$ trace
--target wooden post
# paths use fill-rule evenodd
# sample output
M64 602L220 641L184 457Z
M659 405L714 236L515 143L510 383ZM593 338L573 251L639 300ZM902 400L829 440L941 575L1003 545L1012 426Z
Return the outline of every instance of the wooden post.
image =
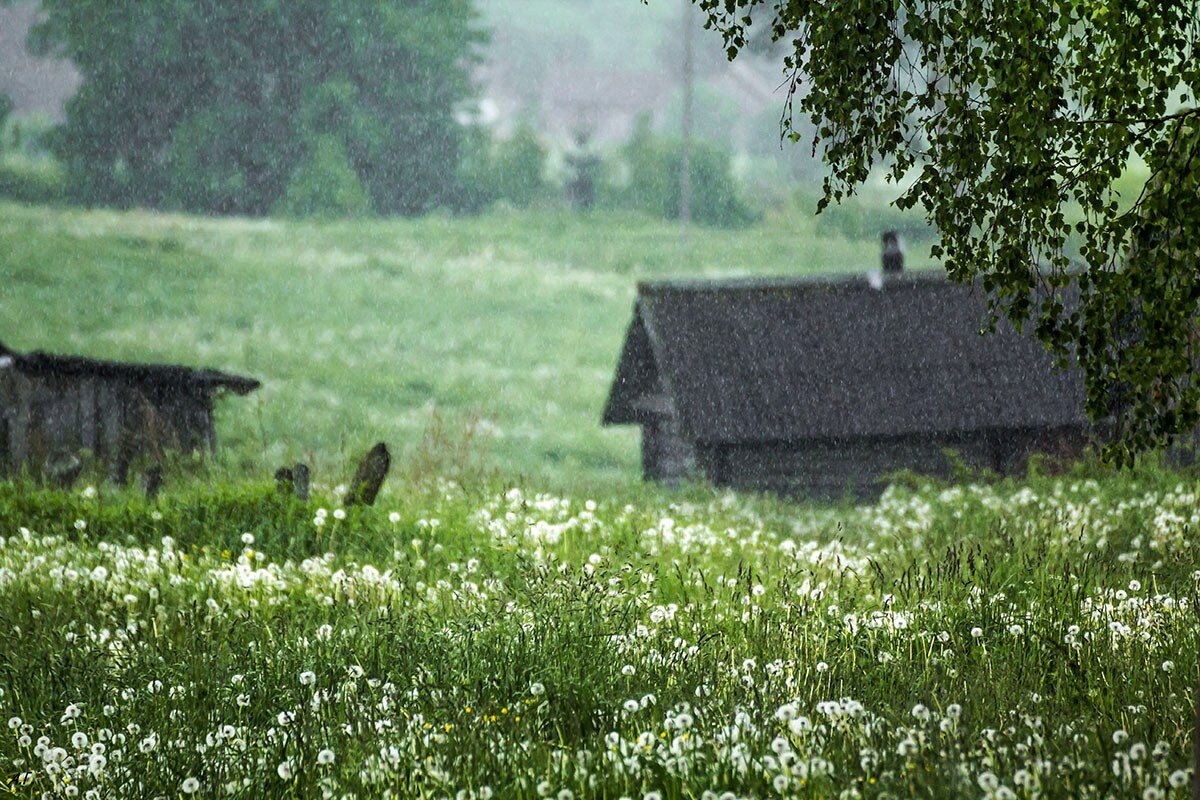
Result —
M15 405L10 413L9 446L10 450L9 461L14 473L18 472L29 467L30 457L30 432L32 411L30 399L33 389L32 381L17 372L14 376Z
M153 501L156 499L163 483L163 471L161 467L156 465L147 470L143 478L143 487L148 500Z
M118 483L124 482L121 466L125 419L122 393L115 381L105 380L98 385L97 400L98 430L97 445L97 458L107 465L110 479Z
M345 506L360 505L372 506L390 467L390 456L386 443L378 442L361 460L348 490L345 501Z
M294 488L294 474L291 468L284 466L276 470L274 477L277 485L277 489L280 494L285 496L292 493Z
M310 492L310 470L307 464L301 463L297 463L292 470L292 475L295 497L302 501L308 501Z
M97 448L97 423L96 382L94 378L87 378L80 383L79 404L79 425L81 445L84 449L94 454Z

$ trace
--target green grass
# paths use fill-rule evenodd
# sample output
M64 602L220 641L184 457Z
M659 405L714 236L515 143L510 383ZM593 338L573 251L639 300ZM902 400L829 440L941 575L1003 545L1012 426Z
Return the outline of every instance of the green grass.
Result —
M1200 487L1196 477L1150 471L1096 480L1083 475L996 485L897 489L863 509L807 509L719 494L555 497L476 484L392 493L382 508L340 511L328 493L303 506L263 486L182 488L155 504L105 487L62 494L0 484L0 783L18 796L65 797L95 789L97 797L197 797L610 798L1012 798L1188 797L1193 689L1200 674L1196 530Z
M638 479L638 431L600 428L600 416L630 313L638 279L755 274L790 275L873 267L878 259L875 236L859 242L824 234L808 216L777 217L746 231L694 230L685 247L676 226L635 217L543 213L326 223L204 218L145 212L56 210L0 204L0 338L13 348L211 366L259 377L265 388L249 398L222 401L218 421L223 461L237 474L268 474L281 463L312 457L320 477L333 481L356 451L381 438L406 459L437 458L443 447L420 443L437 433L441 444L463 440L463 428L476 418L474 451L506 475L526 475L547 487L618 486Z
M157 502L101 483L63 494L20 483L0 484L0 796L28 797L633 798L640 800L729 800L733 798L1187 798L1194 692L1200 673L1199 477L1147 467L1117 476L1078 467L1070 475L952 486L905 478L872 506L807 507L691 486L668 493L637 483L637 432L601 430L599 416L639 278L801 273L873 266L877 241L847 242L805 217L778 217L746 232L696 231L685 248L675 227L634 218L534 214L312 224L0 206L0 336L12 346L218 366L263 377L262 393L222 405L223 462L171 483ZM375 509L341 508L335 481L346 473L343 457L378 437L391 441L401 466ZM317 465L316 497L306 504L281 496L264 480L274 465L312 452ZM467 444L460 427L476 415L487 421L482 444Z

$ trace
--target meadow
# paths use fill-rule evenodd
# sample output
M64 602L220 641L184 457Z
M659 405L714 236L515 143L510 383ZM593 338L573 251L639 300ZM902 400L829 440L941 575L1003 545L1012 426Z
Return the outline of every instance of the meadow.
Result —
M394 493L377 509L343 509L333 488L304 505L265 486L181 491L155 504L101 486L68 493L0 485L0 726L0 781L16 797L632 798L655 800L805 797L1185 798L1189 791L1200 581L1194 543L1200 487L1196 478L1149 470L1136 475L1035 477L1020 483L894 486L877 504L855 508L807 508L707 491L635 498L538 494L521 488L456 485Z
M386 440L403 462L439 476L469 460L552 489L626 485L639 476L638 431L600 428L600 418L640 279L758 274L785 275L868 269L878 264L878 234L855 239L820 230L811 216L797 212L742 231L694 229L685 244L676 225L630 216L542 211L495 213L479 217L324 222L206 218L158 213L52 209L0 203L0 340L12 348L213 367L260 378L265 387L254 395L218 404L222 464L236 475L269 475L280 464L308 458L326 479L376 440ZM927 246L916 246L909 261L928 265ZM454 451L450 465L437 454Z
M691 486L668 490L639 485L637 431L601 429L599 417L639 279L706 276L863 270L878 259L874 236L848 237L804 214L778 215L747 231L694 231L685 243L674 226L628 216L493 212L482 217L304 223L0 205L0 338L12 347L213 366L263 378L259 394L220 405L218 462L171 478L159 499L93 481L59 492L21 482L0 483L0 796L116 798L237 797L710 800L750 798L1184 798L1190 795L1194 691L1200 676L1200 564L1193 538L1200 521L1200 475L1152 466L1118 475L1090 465L1003 481L965 474L952 484L899 475L876 504L814 506ZM390 442L398 464L375 509L343 507L347 461L376 438ZM267 479L276 465L305 458L316 466L313 499L281 496ZM929 263L917 246L909 263Z

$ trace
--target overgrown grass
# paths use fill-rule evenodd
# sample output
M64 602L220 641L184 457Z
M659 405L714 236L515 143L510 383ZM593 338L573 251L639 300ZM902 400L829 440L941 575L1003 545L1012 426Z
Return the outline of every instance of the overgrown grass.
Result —
M1200 523L1200 478L1151 468L1115 476L1081 467L1067 476L945 486L907 476L873 506L806 507L692 486L666 493L636 484L636 432L600 430L598 420L638 279L696 275L783 274L873 266L877 243L828 236L809 217L779 218L742 233L694 231L686 247L674 227L627 217L534 214L310 224L0 206L0 330L10 346L219 366L265 378L263 393L222 405L223 458L153 500L100 483L63 494L20 483L0 484L0 726L0 785L14 796L169 797L640 798L644 800L792 797L1187 797L1193 694L1200 672L1200 568L1194 533ZM396 474L376 509L341 508L342 456L380 437L398 451ZM254 477L301 457L316 462L315 499L301 504Z
M812 509L696 489L681 495L549 496L493 485L404 485L378 509L346 509L328 489L307 505L279 496L268 485L178 490L156 504L105 487L64 494L8 485L0 490L0 721L0 774L18 796L96 791L98 796L392 797L1166 797L1187 797L1192 696L1200 672L1196 637L1200 590L1194 541L1200 485L1194 477L1151 470L1098 480L1084 475L997 484L895 488L873 507Z
M404 464L420 455L422 438L462 439L467 426L473 433L473 452L507 475L528 475L545 487L619 485L638 478L637 430L600 428L600 418L639 279L754 274L788 275L872 268L878 261L877 235L858 242L819 232L809 216L778 217L747 231L693 230L685 246L676 226L637 217L537 212L466 218L316 222L203 218L142 212L55 210L0 204L0 338L15 349L41 349L112 358L214 366L262 378L261 392L221 403L218 424L224 464L234 475L268 475L281 463L312 458L320 477L332 481L348 471L342 461L377 439L387 440ZM929 263L917 252L913 264Z

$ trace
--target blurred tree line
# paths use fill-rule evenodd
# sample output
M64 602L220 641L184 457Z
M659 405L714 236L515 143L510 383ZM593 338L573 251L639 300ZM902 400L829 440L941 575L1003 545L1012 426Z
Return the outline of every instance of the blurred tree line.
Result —
M472 213L500 204L521 208L566 202L578 209L627 209L671 219L679 215L679 141L654 133L647 115L624 146L602 155L580 141L561 163L530 122L503 139L482 125L465 122L476 99L471 74L487 36L479 26L473 0L243 0L155 0L116 4L103 0L42 0L43 17L30 33L29 46L38 54L70 59L82 75L81 87L67 104L65 125L38 131L37 145L54 158L6 158L0 165L0 195L41 203L65 197L87 205L164 207L211 214L314 216L417 214L436 208ZM736 226L753 222L758 215L741 200L728 153L715 143L700 143L690 161L697 223ZM9 139L21 139L21 129L9 124ZM1 99L0 119L11 109Z
M453 202L463 132L453 113L472 96L470 69L483 38L470 0L243 0L147 0L137 3L112 3L105 0L43 0L44 19L29 34L34 52L71 59L82 75L82 85L67 105L67 123L56 132L50 147L65 167L73 197L88 204L174 207L201 212L261 215L284 210L307 211L328 203L334 212L416 213Z
M47 136L54 126L46 116L32 115L19 119L13 113L14 105L10 97L0 93L0 197L30 203L44 204L61 202L66 196L66 181L61 165L47 154Z
M682 146L679 139L656 134L649 113L640 117L627 143L604 154L589 147L587 134L579 134L574 147L556 164L549 149L529 122L521 123L510 138L497 139L485 128L471 128L461 170L464 210L479 211L499 203L518 208L566 203L578 211L600 210L637 212L666 219L678 219L680 212L680 174L682 167ZM690 168L693 190L693 219L700 224L721 227L740 227L757 222L761 214L743 201L727 150L706 142L693 143Z

